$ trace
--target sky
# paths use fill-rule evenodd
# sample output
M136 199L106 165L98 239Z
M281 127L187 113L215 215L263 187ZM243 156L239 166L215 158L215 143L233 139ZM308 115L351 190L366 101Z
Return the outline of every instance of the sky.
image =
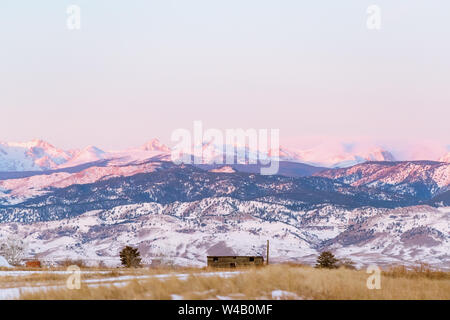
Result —
M107 149L135 146L155 137L169 144L172 131L181 128L192 129L193 121L201 120L206 128L280 129L280 139L291 144L302 143L312 137L348 137L358 139L435 142L444 146L450 145L449 119L450 115L450 2L445 0L373 0L319 1L275 0L135 0L131 1L101 0L42 1L2 0L0 4L0 141L27 141L38 137L62 148L77 148L92 144ZM369 30L366 25L368 5L377 4L381 10L381 30ZM67 6L74 4L81 9L81 30L67 29Z

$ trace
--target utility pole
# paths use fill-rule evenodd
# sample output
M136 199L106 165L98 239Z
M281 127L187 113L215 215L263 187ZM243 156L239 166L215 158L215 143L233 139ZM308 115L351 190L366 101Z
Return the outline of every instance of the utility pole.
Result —
M269 265L269 240L267 240L267 246L266 261L266 265Z

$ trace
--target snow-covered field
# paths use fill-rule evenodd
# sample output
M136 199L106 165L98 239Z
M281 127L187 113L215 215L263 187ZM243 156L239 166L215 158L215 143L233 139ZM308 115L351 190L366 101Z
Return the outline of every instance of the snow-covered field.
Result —
M0 300L4 300L19 299L22 293L37 293L43 291L57 289L65 289L67 287L64 281L59 281L57 285L47 283L38 276L46 275L63 275L68 277L74 274L74 272L57 270L53 271L26 271L22 270L18 271L12 270L0 271ZM171 278L175 278L181 280L187 280L190 276L201 277L211 277L216 276L224 278L230 278L242 272L240 271L206 272L186 273L146 274L140 275L134 274L132 275L128 274L111 277L104 275L112 272L110 271L81 271L81 284L91 288L102 286L122 286L127 284L131 281L138 280L154 279L165 280ZM37 276L35 281L31 280L26 284L17 284L17 280L24 276L28 276L28 279L33 279L33 276ZM98 276L98 278L82 279L85 275Z

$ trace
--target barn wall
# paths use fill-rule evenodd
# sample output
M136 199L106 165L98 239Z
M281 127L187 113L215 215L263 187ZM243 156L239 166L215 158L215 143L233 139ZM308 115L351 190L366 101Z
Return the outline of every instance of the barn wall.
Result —
M257 256L252 257L250 256L208 256L207 259L207 265L210 267L229 268L233 267L252 266L259 266L264 264L264 260L263 257ZM218 261L213 261L215 257ZM250 259L253 258L253 261Z

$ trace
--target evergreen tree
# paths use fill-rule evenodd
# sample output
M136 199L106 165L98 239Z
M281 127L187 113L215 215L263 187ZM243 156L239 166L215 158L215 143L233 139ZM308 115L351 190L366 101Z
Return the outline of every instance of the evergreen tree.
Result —
M128 268L132 268L130 267L136 268L141 266L141 259L140 254L137 248L134 248L130 246L125 246L120 253L120 257L122 265Z
M317 260L316 268L324 268L333 269L338 268L338 264L339 260L335 258L335 256L329 251L323 251L319 256Z

